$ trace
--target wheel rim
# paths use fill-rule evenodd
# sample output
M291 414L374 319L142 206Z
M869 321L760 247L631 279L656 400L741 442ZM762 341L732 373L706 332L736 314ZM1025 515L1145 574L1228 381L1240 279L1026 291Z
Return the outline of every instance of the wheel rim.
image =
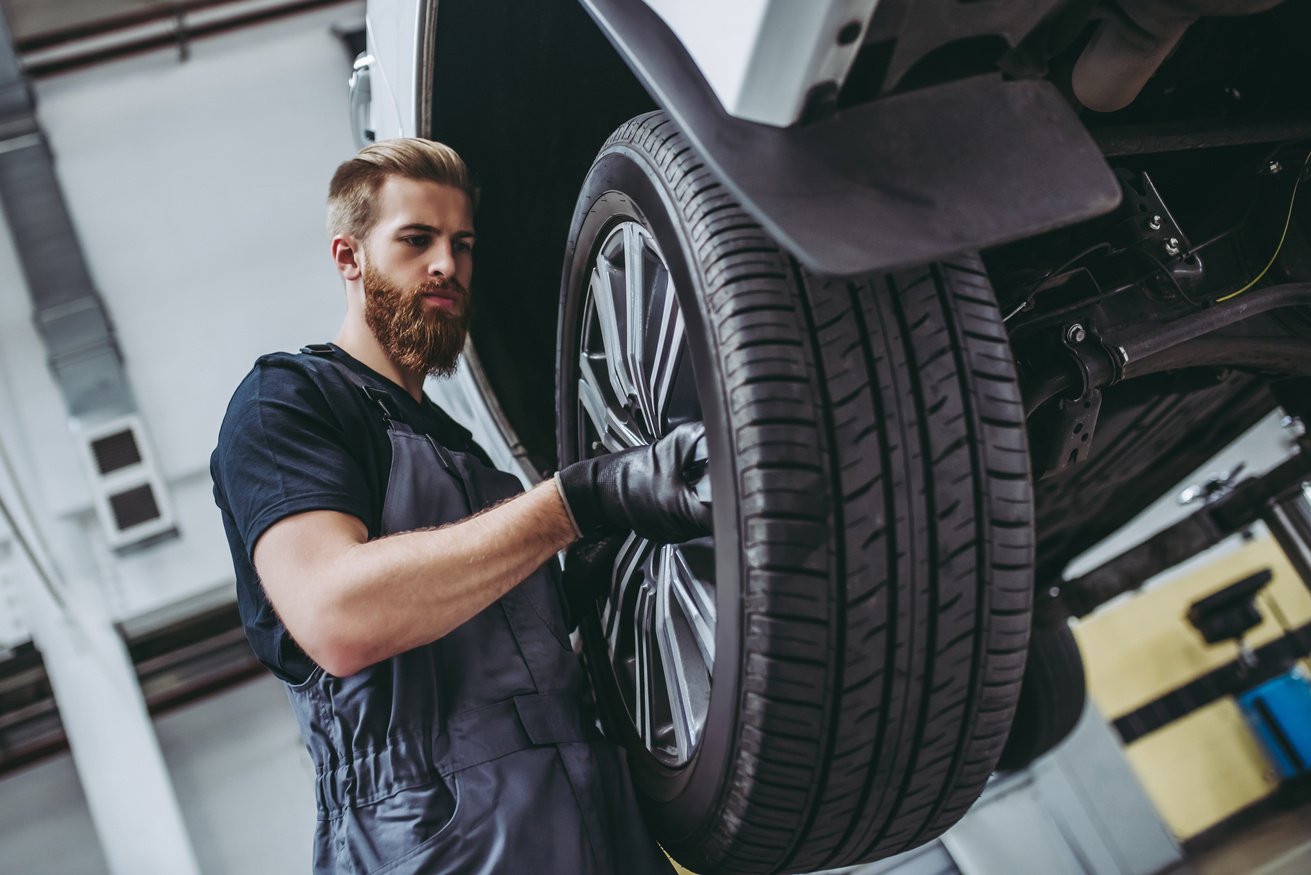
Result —
M633 220L614 225L593 253L583 305L578 360L578 458L650 443L680 423L703 418L684 338L684 321L666 263L649 231ZM657 544L631 533L617 553L606 594L597 604L601 628L619 694L633 728L647 750L665 765L682 766L690 760L706 722L715 654L714 554L712 539L704 538L677 545Z

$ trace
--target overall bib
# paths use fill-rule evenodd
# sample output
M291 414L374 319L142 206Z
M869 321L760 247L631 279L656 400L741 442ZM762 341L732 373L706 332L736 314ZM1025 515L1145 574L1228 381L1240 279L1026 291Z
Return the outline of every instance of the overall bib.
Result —
M621 752L584 718L584 676L569 643L555 563L549 562L499 600L443 638L339 679L318 669L287 692L316 769L318 815L313 872L364 875L539 873L567 875L673 872L642 821ZM521 491L517 478L490 468L468 454L451 451L397 419L385 393L364 386L344 365L332 362L378 406L389 433L392 458L382 517L383 535L451 523Z

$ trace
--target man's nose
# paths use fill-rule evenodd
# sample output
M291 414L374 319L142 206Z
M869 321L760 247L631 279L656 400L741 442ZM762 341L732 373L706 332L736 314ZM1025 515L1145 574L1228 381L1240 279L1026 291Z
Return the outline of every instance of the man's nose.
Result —
M441 275L449 278L454 276L455 270L454 256L450 242L442 241L433 246L428 271L431 276Z

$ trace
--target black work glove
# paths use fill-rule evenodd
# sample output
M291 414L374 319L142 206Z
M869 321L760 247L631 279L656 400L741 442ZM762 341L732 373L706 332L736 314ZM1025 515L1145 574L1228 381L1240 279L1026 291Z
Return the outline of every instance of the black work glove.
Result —
M704 437L704 424L694 422L682 424L654 443L577 462L560 470L556 477L561 494L580 533L585 536L633 531L642 536L661 543L678 543L711 534L711 508L699 499L695 489L696 480L704 474L704 460L695 458L698 444Z
M615 561L625 539L624 535L591 536L579 541L570 547L566 555L562 578L562 590L568 613L568 626L572 630L588 612L595 613L597 602L610 595Z

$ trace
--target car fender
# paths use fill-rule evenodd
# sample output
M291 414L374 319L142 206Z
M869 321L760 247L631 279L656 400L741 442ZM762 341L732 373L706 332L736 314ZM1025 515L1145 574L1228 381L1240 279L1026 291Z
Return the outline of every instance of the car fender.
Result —
M1000 75L982 75L886 97L790 127L773 127L728 115L677 36L648 5L620 0L582 0L584 6L658 104L665 108L696 149L754 217L804 264L820 273L846 275L911 266L1031 236L1101 215L1118 206L1120 186L1086 129L1053 85L1039 80L1004 81Z

